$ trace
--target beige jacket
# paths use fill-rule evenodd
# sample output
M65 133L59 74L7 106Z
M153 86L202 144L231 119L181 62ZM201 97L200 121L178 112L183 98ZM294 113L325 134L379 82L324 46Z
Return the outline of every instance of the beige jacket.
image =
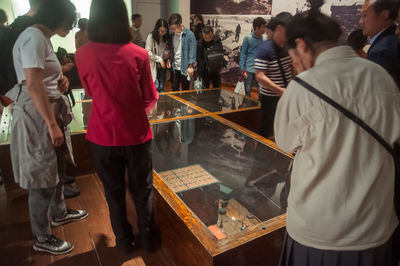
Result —
M275 136L278 146L286 152L296 152L291 179L291 189L288 200L287 219L287 230L290 236L301 244L318 249L337 250L363 250L379 246L388 241L398 223L393 203L394 193L394 164L391 156L382 146L351 120L294 81L292 81L278 104L275 120ZM380 66L357 56L349 46L340 46L325 51L317 58L315 66L298 76L358 116L392 145L400 140L400 98L399 91L390 75Z

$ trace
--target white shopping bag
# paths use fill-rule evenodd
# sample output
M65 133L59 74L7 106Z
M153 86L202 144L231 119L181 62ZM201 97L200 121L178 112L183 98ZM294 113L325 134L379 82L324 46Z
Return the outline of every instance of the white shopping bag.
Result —
M236 85L234 92L240 94L245 95L245 86L243 81L239 81Z
M198 77L194 82L194 88L197 94L198 94L202 93L203 89L203 85L201 80Z

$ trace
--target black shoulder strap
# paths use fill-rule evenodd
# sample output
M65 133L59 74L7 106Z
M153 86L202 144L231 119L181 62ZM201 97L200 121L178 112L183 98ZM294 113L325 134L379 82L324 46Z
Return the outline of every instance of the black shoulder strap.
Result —
M303 80L295 76L294 80L311 92L344 114L348 118L356 123L374 138L392 155L395 155L395 152L393 148L377 133L358 117L324 94Z
M311 92L335 108L344 114L344 115L357 124L380 143L387 151L391 154L394 161L395 174L394 193L394 204L398 218L400 219L400 169L399 148L396 144L394 148L393 148L377 133L364 122L355 115L327 96L303 80L295 76L294 80Z

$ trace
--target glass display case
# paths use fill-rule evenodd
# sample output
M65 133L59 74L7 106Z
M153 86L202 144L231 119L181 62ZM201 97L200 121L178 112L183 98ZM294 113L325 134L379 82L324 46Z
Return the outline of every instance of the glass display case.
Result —
M244 124L253 121L256 129L258 120L255 114L259 111L259 102L248 97L222 89L207 89L200 93L193 91L162 93L154 110L148 115L153 131L153 151L155 220L160 228L162 247L177 265L256 265L261 261L266 265L277 265L283 241L285 222L285 212L288 189L287 181L292 160L291 155L281 152L273 142L260 136L245 128ZM70 125L75 159L78 166L69 174L78 176L94 171L90 143L84 139L91 107L91 99L85 94L83 89L72 90L77 104L73 108L75 119ZM11 163L7 145L0 145L1 157L0 166L5 174L6 188L13 187ZM9 144L11 109L3 111L0 130L2 143Z
M224 256L225 263L231 256L236 248L246 250L253 241L259 238L268 238L268 235L284 227L285 213L288 189L286 182L289 176L292 159L274 146L251 132L239 127L216 115L207 116L153 124L153 166L156 175L155 186L161 197L168 202L167 206L172 206L172 212L179 216L184 225L191 230L194 239L200 240L198 244L210 258L209 262L203 261L204 265L215 265L218 257ZM169 253L173 254L177 264L195 265L191 256L175 249L176 245L165 244ZM273 265L279 257L280 248L279 244L269 262ZM169 236L166 224L162 231L166 234L165 239L173 238L174 233ZM282 241L283 231L272 242ZM163 225L167 215L163 216L159 222ZM258 246L252 248L257 249L262 247Z

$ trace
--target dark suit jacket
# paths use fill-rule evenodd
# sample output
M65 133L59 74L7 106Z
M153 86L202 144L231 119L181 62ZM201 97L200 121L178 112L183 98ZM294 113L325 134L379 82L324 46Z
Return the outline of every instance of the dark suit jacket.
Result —
M371 46L367 54L367 59L368 59L380 65L386 69L396 81L398 86L400 87L400 46L398 38L395 34L396 27L394 25L389 28L380 34L379 36Z

